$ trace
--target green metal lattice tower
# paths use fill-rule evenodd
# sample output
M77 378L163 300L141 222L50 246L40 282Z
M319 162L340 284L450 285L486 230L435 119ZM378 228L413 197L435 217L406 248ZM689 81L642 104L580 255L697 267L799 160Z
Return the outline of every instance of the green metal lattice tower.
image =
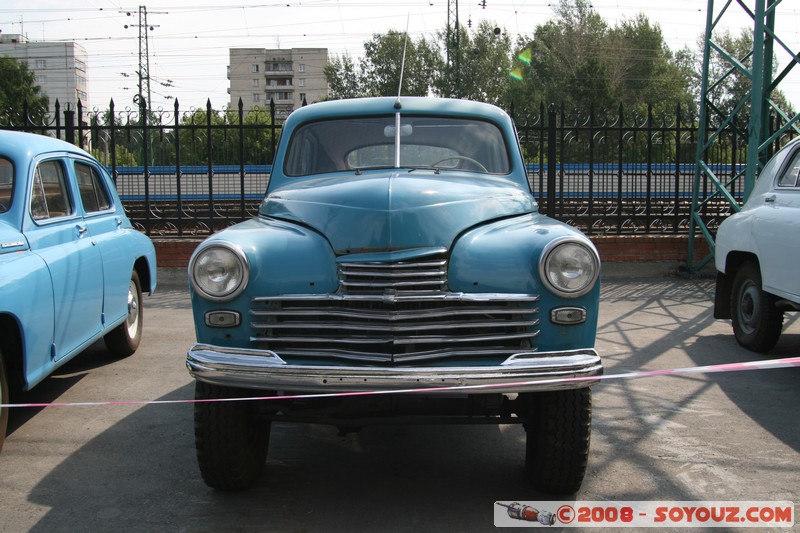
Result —
M703 57L698 143L695 161L696 165L693 187L687 264L689 271L698 271L714 258L714 235L702 217L707 206L726 201L735 212L740 210L740 204L730 191L742 190L742 201L746 201L753 189L756 177L768 158L771 146L792 131L799 134L798 121L800 115L788 116L771 100L772 93L800 59L776 34L774 28L777 9L783 0L753 0L747 6L745 0L729 0L721 2L722 8L715 12L714 0L708 0L704 50ZM715 40L716 32L737 10L746 13L753 22L753 48L742 57L737 57ZM746 164L743 170L736 169L727 176L720 176L714 169L714 148L733 135L746 150ZM738 101L726 110L715 104L715 95L728 78L738 74L749 80L750 90ZM773 61L776 47L791 58L787 66L773 78ZM710 253L703 258L696 259L696 241L701 235L708 242ZM770 116L776 117L782 125L774 131L770 131ZM710 68L714 63L724 67L716 69Z

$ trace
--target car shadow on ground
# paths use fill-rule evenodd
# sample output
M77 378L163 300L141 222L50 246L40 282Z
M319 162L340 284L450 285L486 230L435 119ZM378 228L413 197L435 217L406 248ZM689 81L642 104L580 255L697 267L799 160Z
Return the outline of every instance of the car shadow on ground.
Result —
M709 377L741 411L745 415L795 451L800 453L800 426L795 423L800 405L800 367L711 374ZM718 364L719 355L713 348L725 343L730 348L724 352L726 363L734 363L796 357L800 354L800 333L785 332L774 349L764 354L753 353L737 346L732 333L727 336L710 336L698 337L694 343L688 347L687 353L698 366ZM797 325L788 324L793 331L797 331Z
M119 359L112 356L108 351L103 341L101 340L95 343L51 374L29 391L11 390L11 402L15 404L50 404L54 402L70 389L79 383L92 370L115 363ZM9 422L7 435L11 435L41 411L44 407L28 407L24 408L12 408L9 414Z
M71 454L39 482L29 494L28 501L50 510L30 531L47 533L76 530L165 531L217 532L222 531L338 531L377 530L423 531L430 530L485 531L493 527L494 501L541 500L547 497L532 490L523 475L524 431L520 426L413 425L371 426L360 432L341 435L332 426L275 423L264 477L248 492L224 493L208 488L201 480L194 453L191 404L145 405ZM188 384L159 399L163 400L191 398L194 388Z

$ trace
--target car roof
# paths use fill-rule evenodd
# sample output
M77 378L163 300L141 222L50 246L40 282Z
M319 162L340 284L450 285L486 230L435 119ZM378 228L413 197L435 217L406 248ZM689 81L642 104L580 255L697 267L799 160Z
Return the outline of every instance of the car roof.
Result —
M43 135L21 132L5 130L0 130L0 155L8 157L17 161L25 160L33 156L44 153L61 152L68 152L88 157L92 157L88 153L76 146L61 140Z
M346 116L354 116L392 114L399 112L403 114L425 114L472 117L489 119L501 122L508 120L508 116L502 109L487 103L465 100L430 97L370 97L361 98L327 101L312 104L301 108L291 113L284 124L287 129L309 120L318 120Z

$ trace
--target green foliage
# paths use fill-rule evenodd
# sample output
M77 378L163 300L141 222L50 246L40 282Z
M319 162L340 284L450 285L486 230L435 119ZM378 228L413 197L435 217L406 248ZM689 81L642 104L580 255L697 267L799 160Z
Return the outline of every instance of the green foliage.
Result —
M508 76L513 64L510 56L511 40L506 33L487 21L482 21L474 32L470 34L462 26L459 46L460 78L458 84L458 97L491 103L503 107L507 104L511 78ZM445 35L440 35L441 42L444 43ZM440 87L440 95L445 90Z
M400 77L402 69L403 75L402 95L427 96L435 87L443 69L443 63L439 53L435 46L423 37L417 40L407 38L404 32L390 31L385 34L375 34L370 41L364 43L365 57L356 64L349 56L337 57L330 61L325 70L325 75L329 84L332 99L351 98L369 96L396 96L400 87ZM403 51L405 47L405 64L403 67Z
M517 51L529 50L530 64L520 64L521 79L512 90L515 108L534 112L539 101L561 103L570 109L613 109L619 105L645 112L647 104L653 104L657 110L672 110L679 104L686 108L691 105L690 74L671 52L666 44L659 26L651 23L643 13L623 21L611 28L593 9L587 0L561 0L554 8L555 18L537 27L531 40L522 39L517 44Z
M44 124L48 112L49 98L42 91L40 86L36 84L35 75L29 71L26 63L18 61L8 56L0 57L0 111L7 115L10 122L16 125L25 125L23 106L27 102L28 110L28 119L35 124Z
M350 56L343 56L341 57L334 57L324 68L324 74L328 83L331 98L336 99L354 98L366 95L364 94L366 84L363 72Z
M125 146L117 145L115 157L117 166L136 166L139 164L135 155L128 150ZM100 145L102 146L92 148L91 152L94 157L104 165L110 167L112 162L111 156L107 149L107 145Z
M261 108L257 107L246 114L241 123L237 111L230 110L224 113L206 109L198 109L182 117L178 130L181 164L208 165L269 164L274 156L272 147L277 138L273 140L273 135L278 136L273 132L269 108ZM174 146L165 151L174 154ZM240 149L243 149L244 159L240 158ZM174 130L169 135L174 139Z

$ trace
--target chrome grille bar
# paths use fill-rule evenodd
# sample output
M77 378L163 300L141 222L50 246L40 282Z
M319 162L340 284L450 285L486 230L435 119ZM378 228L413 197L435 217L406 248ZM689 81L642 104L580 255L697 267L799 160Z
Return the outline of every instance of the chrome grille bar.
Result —
M426 258L415 260L386 263L378 262L343 262L338 264L340 283L343 292L348 293L381 292L387 289L411 289L423 287L435 290L443 290L447 280L447 260L444 254L438 254L434 259Z
M336 294L259 297L252 300L251 313L252 342L283 356L325 357L384 362L446 357L507 356L516 353L535 350L533 342L539 333L538 296L527 294L501 294L393 291L382 294Z

